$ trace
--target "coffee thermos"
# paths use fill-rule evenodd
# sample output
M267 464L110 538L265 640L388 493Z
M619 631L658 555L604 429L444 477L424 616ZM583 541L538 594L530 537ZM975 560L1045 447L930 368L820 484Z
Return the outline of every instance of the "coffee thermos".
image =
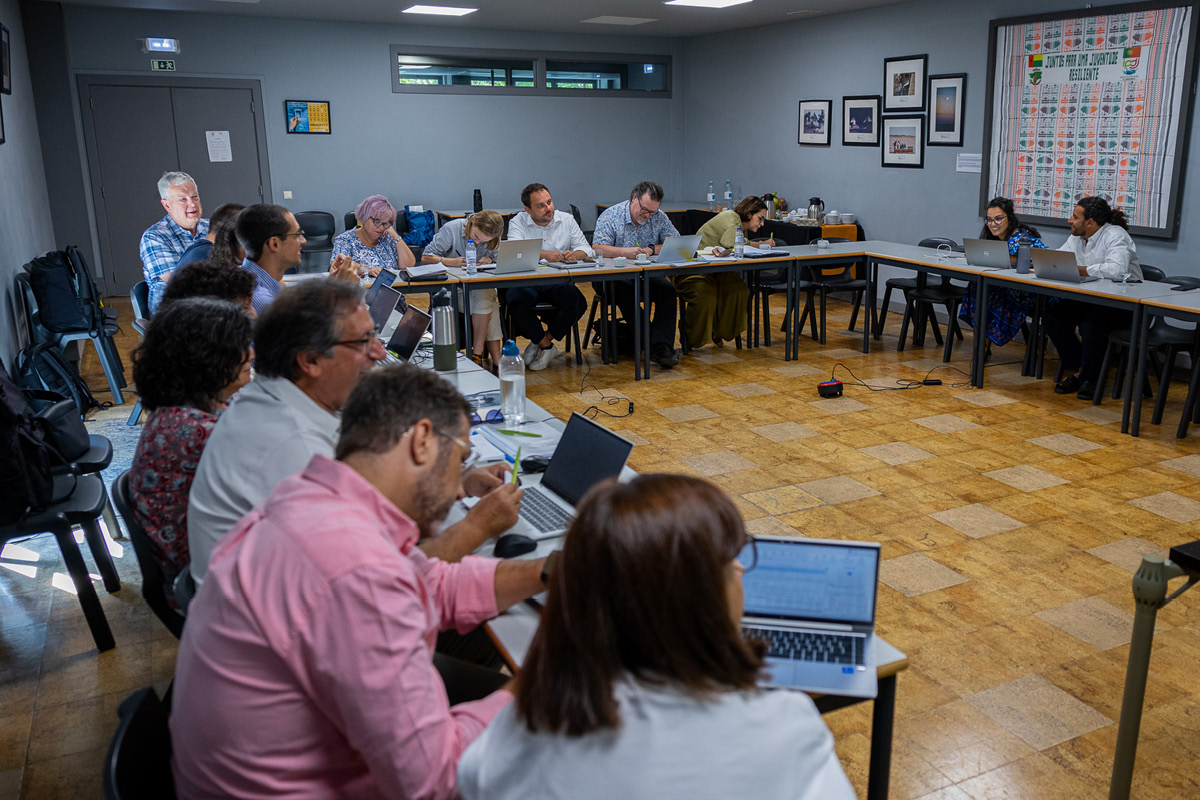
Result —
M436 371L452 371L456 370L457 350L455 338L455 314L451 304L449 291L443 288L434 294L432 300L432 314L434 365Z
M481 191L480 189L475 189L473 195L473 213L478 213L482 211L483 207Z

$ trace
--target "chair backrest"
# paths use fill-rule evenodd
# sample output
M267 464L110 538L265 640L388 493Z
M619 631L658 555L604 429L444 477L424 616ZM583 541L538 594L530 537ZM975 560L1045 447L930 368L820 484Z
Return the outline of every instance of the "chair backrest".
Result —
M306 241L302 247L302 252L312 252L332 249L332 239L335 233L335 219L331 213L322 211L305 211L295 213L295 217L300 227L305 233Z
M143 280L135 284L130 290L130 296L135 319L149 319L150 315L148 304L148 286L147 282Z
M1144 280L1154 282L1163 282L1166 276L1162 269L1146 264L1140 264Z
M965 250L959 241L944 237L927 237L918 242L918 247L926 247L935 249L942 245L947 245L955 252L962 252Z
M1200 277L1194 276L1186 276L1177 275L1173 276L1165 276L1162 282L1177 286L1184 286L1190 289L1200 288Z
M150 608L177 639L181 635L186 618L167 603L165 591L166 578L154 555L153 544L135 516L128 485L129 469L119 475L112 485L112 499L124 521L137 558L142 576L142 594Z
M569 204L570 211L575 221L578 226L582 227L582 222L581 213L578 207L573 204Z
M830 237L826 236L828 237L823 237L827 243L847 243L853 241L849 239L841 237Z
M344 222L345 230L354 230L357 226L357 219L354 211L344 213Z
M171 743L168 710L160 700L152 687L144 687L123 700L118 710L120 721L113 737L103 769L102 782L107 800L172 800L176 797L171 768Z

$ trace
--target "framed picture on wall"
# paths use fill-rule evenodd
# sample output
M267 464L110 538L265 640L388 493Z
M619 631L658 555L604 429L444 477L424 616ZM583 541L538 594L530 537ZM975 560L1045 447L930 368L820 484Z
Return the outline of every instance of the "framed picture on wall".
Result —
M925 89L928 54L923 54L884 59L884 112L921 111L926 110L926 98Z
M12 94L11 48L11 37L9 29L0 23L0 92L7 94Z
M843 96L843 123L842 142L843 146L860 146L875 147L879 145L879 133L881 96L877 95L867 96Z
M287 129L288 134L331 134L330 102L326 101L285 100L285 109Z
M0 102L0 144L3 144L5 141L5 136L3 116L3 106Z
M966 73L929 76L928 90L931 106L927 144L931 146L962 146L965 96Z
M831 100L803 100L799 102L798 144L821 145L827 146L830 144Z
M925 115L898 115L883 117L881 134L882 142L882 167L892 167L923 168L925 138L924 133Z

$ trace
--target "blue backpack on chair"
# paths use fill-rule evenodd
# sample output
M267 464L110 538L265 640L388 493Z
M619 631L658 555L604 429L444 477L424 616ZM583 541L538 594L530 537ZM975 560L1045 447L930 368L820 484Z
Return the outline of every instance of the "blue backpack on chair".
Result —
M423 247L431 242L434 234L434 216L432 211L422 211L418 212L410 211L407 204L404 211L409 229L402 237L403 241L411 247Z

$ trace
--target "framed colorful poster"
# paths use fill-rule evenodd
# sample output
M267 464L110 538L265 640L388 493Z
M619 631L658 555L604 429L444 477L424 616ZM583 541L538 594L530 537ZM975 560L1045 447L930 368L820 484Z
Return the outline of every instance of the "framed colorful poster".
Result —
M924 111L926 107L925 87L928 55L923 54L884 59L884 112L915 111Z
M285 107L287 127L287 133L306 134L331 134L330 103L326 101L285 100Z
M931 146L963 146L963 110L965 99L966 73L929 76L928 91L931 107L927 144Z
M1128 216L1131 234L1172 238L1180 225L1182 164L1185 158L1195 72L1197 17L1195 5L1157 1L994 20L990 24L980 209L994 196L1009 197L1024 222L1062 225L1081 196L1101 196Z
M924 150L924 115L899 115L883 117L881 130L882 146L882 167L893 167L923 168Z
M843 146L860 146L875 147L879 145L879 133L881 96L877 95L867 96L843 96L843 123L842 142Z
M799 102L798 144L830 145L831 100L803 100Z

